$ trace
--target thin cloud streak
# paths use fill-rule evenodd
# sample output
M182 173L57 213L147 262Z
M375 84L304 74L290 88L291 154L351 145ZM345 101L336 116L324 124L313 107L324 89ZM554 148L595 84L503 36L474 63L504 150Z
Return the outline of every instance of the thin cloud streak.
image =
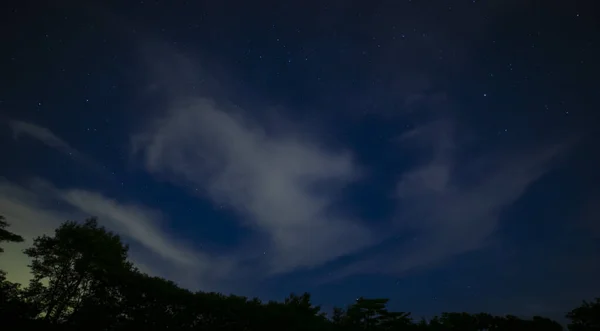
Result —
M77 157L81 157L81 154L76 149L72 147L66 142L54 134L53 132L48 129L31 123L15 120L10 120L9 125L13 133L14 138L17 139L22 136L28 136L37 140L43 143L49 147L53 148L67 155Z
M202 260L201 255L188 249L176 246L175 240L166 238L165 234L160 228L158 224L162 216L157 212L144 207L133 205L119 203L100 194L84 190L77 189L60 192L58 192L61 199L72 206L89 215L93 215L114 227L120 233L129 238L131 238L157 255L176 264L187 267L195 266Z
M24 236L26 241L6 250L9 258L2 260L1 268L5 269L10 275L14 273L19 281L26 281L28 259L18 248L28 247L36 236L53 233L54 229L67 220L81 220L94 216L98 216L101 224L124 237L126 242L139 247L131 255L133 262L140 261L144 271L159 275L169 274L174 280L184 282L192 288L201 283L210 287L214 278L224 276L229 271L227 258L214 258L192 248L181 245L182 239L170 236L161 226L162 216L158 212L140 205L121 203L95 192L80 189L62 190L45 181L35 180L28 187L5 181L0 182L0 212L12 225L12 230ZM194 280L182 275L194 276Z
M51 148L56 150L79 162L88 168L114 182L114 178L108 175L107 170L91 159L86 154L82 153L47 128L32 123L16 120L9 120L8 123L12 131L14 139L19 139L24 136L26 136L36 140Z

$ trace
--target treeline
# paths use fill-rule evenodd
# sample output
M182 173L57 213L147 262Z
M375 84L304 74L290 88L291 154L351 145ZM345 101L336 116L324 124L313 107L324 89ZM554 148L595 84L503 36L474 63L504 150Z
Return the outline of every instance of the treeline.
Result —
M117 235L98 225L94 218L83 223L67 222L58 227L53 236L42 236L35 239L32 246L24 251L32 260L30 267L33 278L27 287L7 281L4 271L0 273L0 329L5 330L175 330L274 330L283 331L306 330L356 331L363 330L450 330L465 331L488 330L562 330L561 324L546 318L521 319L514 316L493 316L489 314L446 313L428 320L412 320L410 313L389 311L386 306L388 299L360 299L345 308L336 308L329 317L312 303L309 294L291 295L282 302L264 302L239 296L227 296L217 293L193 292L179 287L173 282L141 273L128 260L128 248ZM600 299L592 303L585 303L567 314L572 323L567 327L573 331L600 330ZM8 231L8 224L0 216L0 242L24 240L18 235Z

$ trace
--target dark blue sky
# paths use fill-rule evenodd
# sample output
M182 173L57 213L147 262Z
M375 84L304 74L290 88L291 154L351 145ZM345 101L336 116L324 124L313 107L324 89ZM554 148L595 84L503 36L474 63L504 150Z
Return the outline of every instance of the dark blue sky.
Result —
M0 108L2 159L0 166L0 212L28 239L47 232L64 220L98 216L102 224L119 233L131 247L130 258L144 271L171 279L188 288L281 299L290 292L309 291L326 308L347 304L358 296L392 298L391 306L423 316L446 311L481 311L559 317L570 308L599 294L600 256L598 126L598 27L591 2L503 1L498 0L414 1L289 1L231 2L107 1L83 4L69 0L46 6L37 2L13 1L2 11L3 49L1 56ZM14 245L0 263L13 279L26 279L26 261Z

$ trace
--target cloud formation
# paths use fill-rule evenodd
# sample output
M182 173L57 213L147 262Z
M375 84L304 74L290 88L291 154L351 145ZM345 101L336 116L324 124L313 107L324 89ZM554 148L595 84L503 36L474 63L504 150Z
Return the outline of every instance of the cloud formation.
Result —
M436 265L458 255L484 247L496 232L502 212L520 198L530 185L552 169L554 160L566 147L561 145L528 150L469 154L449 108L449 101L445 93L421 91L419 97L407 101L405 116L427 115L430 121L400 136L397 153L407 146L430 158L411 169L398 169L399 180L394 193L397 212L383 225L374 226L335 210L336 198L346 185L360 179L357 162L348 151L330 149L295 132L293 125L282 132L267 127L242 110L228 108L206 97L194 97L207 91L190 91L182 87L178 72L182 73L184 85L193 84L195 68L187 58L170 49L162 49L163 57L159 69L169 63L170 72L158 74L169 103L161 114L143 126L133 138L134 150L142 156L145 168L152 173L168 178L184 187L200 187L215 204L226 204L236 211L243 225L255 230L255 237L269 239L258 250L267 250L269 270L273 273L287 272L302 268L316 267L356 253L367 254L367 258L343 267L333 278L359 273L382 273L399 274L408 270ZM382 246L387 247L386 252L373 256L366 252ZM416 115L414 109L423 109ZM382 198L390 192L381 192Z
M259 249L268 251L267 257L270 271L274 273L290 271L301 267L313 267L360 249L371 242L370 230L355 220L332 210L337 190L358 177L358 170L349 152L329 150L289 132L282 134L269 133L263 128L253 123L240 113L234 114L219 108L208 99L190 99L183 103L177 102L161 118L147 126L134 139L134 147L143 154L146 168L151 172L171 176L185 184L203 188L213 203L230 205L245 222L245 226L255 230L255 234L268 239L269 244Z
M11 224L11 230L22 235L27 240L21 244L11 244L16 247L8 249L0 264L0 268L5 269L13 279L24 283L29 277L27 265L29 259L21 252L22 248L30 246L33 238L45 234L51 234L58 225L67 220L80 220L94 216L99 217L102 225L119 234L136 249L130 254L132 259L143 271L159 275L167 274L174 280L183 282L190 286L196 285L200 282L208 283L210 276L226 272L226 265L192 248L181 244L181 239L170 236L161 225L163 217L158 212L146 207L128 203L120 203L99 193L78 189L59 189L44 181L38 180L32 181L28 187L5 181L0 181L0 212ZM182 273L191 277L181 277ZM168 273L168 269L176 272Z
M522 196L530 186L553 168L556 160L567 148L566 144L551 145L535 150L524 150L501 153L485 153L464 157L464 148L457 142L458 138L453 121L445 119L438 119L404 134L399 140L401 145L421 148L430 152L427 161L403 172L396 186L396 199L398 208L393 227L401 240L386 244L393 248L365 259L348 265L328 279L334 279L358 273L386 273L398 275L413 269L434 266L458 255L485 247L489 243L498 227L502 212Z
M433 116L432 121L402 134L398 140L397 152L408 146L429 157L412 169L398 169L399 179L394 193L397 211L383 226L385 232L340 210L338 197L345 187L361 178L360 168L349 150L331 148L295 130L294 126L287 125L285 130L265 126L246 111L229 107L196 93L177 93L195 82L194 65L188 58L162 48L164 58L154 70L159 88L169 98L166 109L142 124L132 136L133 148L148 172L169 180L185 189L199 188L214 205L226 205L236 213L239 225L248 229L245 244L220 257L211 256L182 244L165 232L160 223L164 218L159 212L143 206L118 202L96 192L82 189L48 189L53 200L67 205L70 213L97 216L112 229L143 247L145 251L205 282L222 282L230 272L260 274L277 274L315 267L382 245L389 249L347 265L332 275L332 279L359 273L381 273L400 274L409 270L436 265L458 255L485 247L496 231L503 211L521 197L528 187L552 168L554 159L564 151L565 145L548 146L532 151L482 153L466 158L463 143L449 112ZM65 212L41 207L46 201L32 191L7 183L5 190L19 192L15 197L5 194L2 202L14 207L5 215L22 221L43 209L46 219L64 221ZM28 135L61 152L85 160L85 156L49 130L30 123L10 121L14 136ZM448 102L444 94L428 95L425 91L405 104L408 110L437 107ZM136 257L139 265L148 265L149 269L157 268L156 260L145 255Z

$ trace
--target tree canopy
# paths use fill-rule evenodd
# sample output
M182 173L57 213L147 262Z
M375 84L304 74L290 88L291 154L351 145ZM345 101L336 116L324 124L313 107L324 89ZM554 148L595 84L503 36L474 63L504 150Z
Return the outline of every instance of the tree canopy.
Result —
M318 306L313 304L309 293L291 294L281 302L263 302L259 299L211 292L194 292L180 287L172 281L142 273L128 261L128 248L117 235L100 226L95 218L80 223L69 221L58 227L52 236L39 236L25 252L32 260L30 265L33 278L28 286L24 288L7 280L4 273L0 271L0 323L22 328L54 330L272 330L390 331L395 330L437 330L441 331L520 330L563 330L562 325L552 320L537 316L527 319L510 316L495 316L485 313L472 314L463 312L445 313L430 319L414 320L409 312L395 312L388 309L388 298L359 298L345 308L337 307L329 316ZM567 327L572 331L600 330L600 298L592 302L585 302L565 315L572 321ZM1 241L22 241L21 237L6 230L8 224L1 218L0 229Z

